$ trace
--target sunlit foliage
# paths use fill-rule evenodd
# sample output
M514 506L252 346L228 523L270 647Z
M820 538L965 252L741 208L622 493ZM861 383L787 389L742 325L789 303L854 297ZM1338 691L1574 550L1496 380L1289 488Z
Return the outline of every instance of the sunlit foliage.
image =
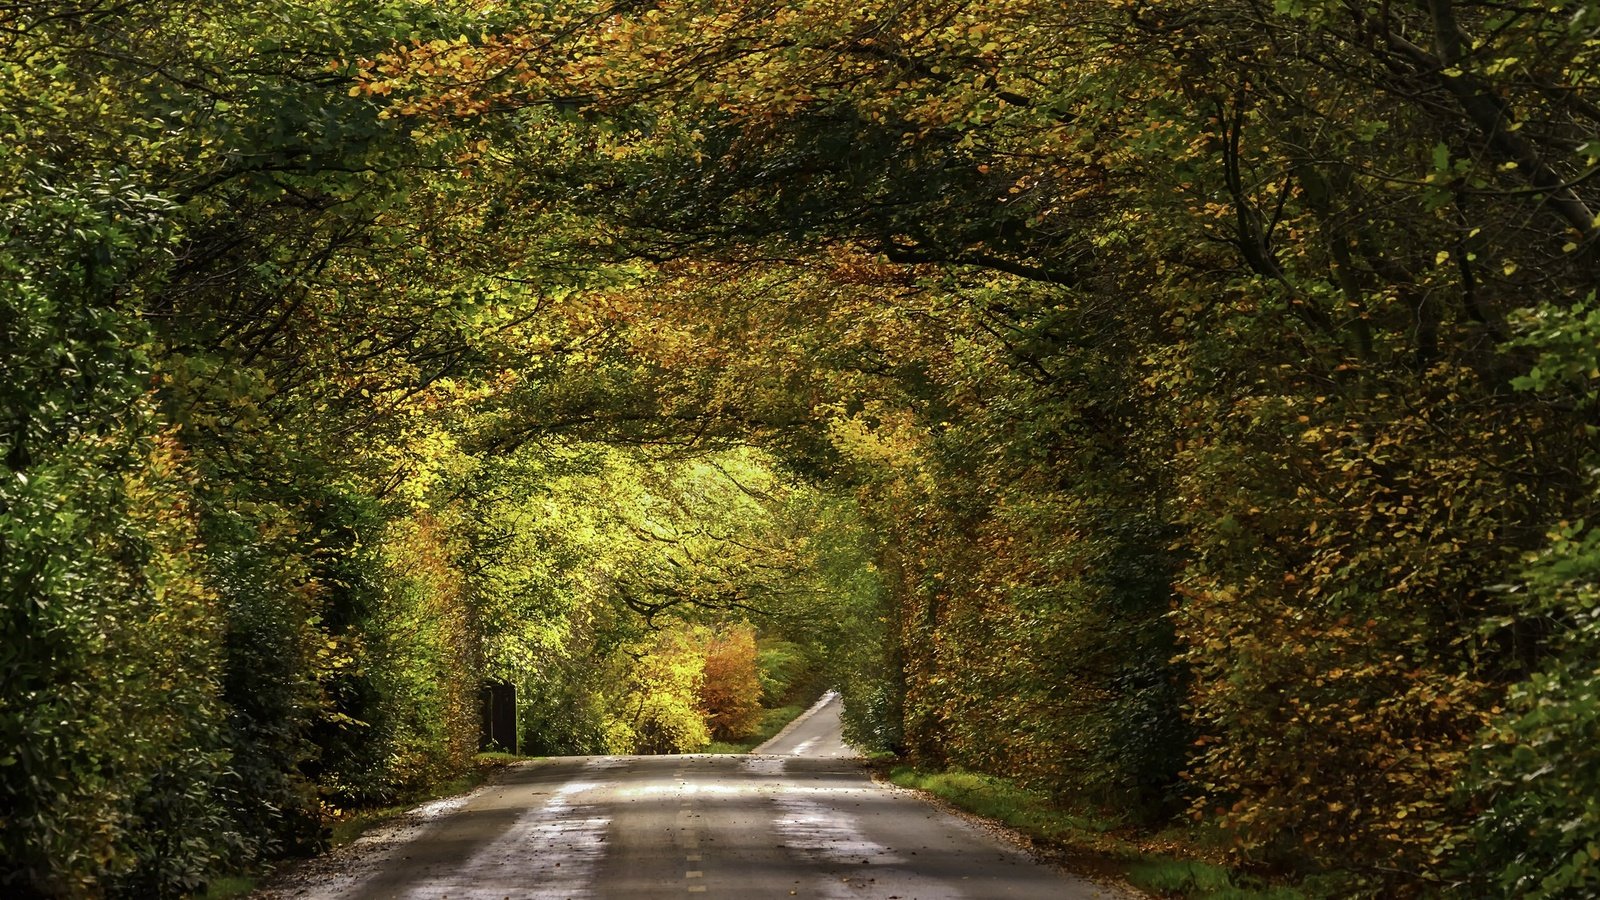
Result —
M840 686L852 737L926 761L984 770L1154 826L1198 821L1242 863L1286 874L1323 870L1354 893L1583 896L1596 885L1594 580L1598 107L1593 3L1072 2L348 2L15 3L0 9L0 647L0 890L59 896L179 896L217 872L316 847L331 810L400 798L461 766L475 745L477 690L492 680L520 687L523 745L539 753L694 749L796 684Z

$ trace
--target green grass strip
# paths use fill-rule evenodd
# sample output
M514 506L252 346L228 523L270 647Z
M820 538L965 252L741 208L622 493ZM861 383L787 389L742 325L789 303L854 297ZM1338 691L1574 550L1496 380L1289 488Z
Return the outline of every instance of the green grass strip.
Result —
M1314 896L1294 887L1267 884L1261 880L1206 861L1176 858L1142 849L1135 840L1118 833L1118 822L1081 811L1065 810L1047 795L1004 778L956 769L934 773L899 764L887 769L888 780L900 786L925 791L962 810L1002 824L1065 853L1074 867L1096 875L1110 875L1156 897L1213 900L1309 900Z

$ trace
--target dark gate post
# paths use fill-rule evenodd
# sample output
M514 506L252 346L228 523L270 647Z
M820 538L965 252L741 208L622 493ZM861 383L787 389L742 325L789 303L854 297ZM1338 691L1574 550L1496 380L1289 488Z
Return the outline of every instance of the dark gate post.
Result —
M516 702L516 690L513 684L502 682L491 682L484 685L480 691L481 726L480 739L480 750L517 753Z

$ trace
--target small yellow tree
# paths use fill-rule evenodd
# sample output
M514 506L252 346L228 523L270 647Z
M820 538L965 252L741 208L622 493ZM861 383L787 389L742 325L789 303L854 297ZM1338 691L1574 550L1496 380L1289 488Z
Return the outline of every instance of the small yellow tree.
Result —
M647 754L692 752L702 748L711 740L705 720L696 703L703 677L703 661L692 633L677 628L658 633L649 648L638 660L633 676L634 688L627 703L632 712L631 730L632 752Z
M735 740L749 736L759 723L762 711L760 701L762 691L758 673L756 639L753 627L744 622L712 633L704 646L704 676L699 689L699 702L713 737L720 740Z

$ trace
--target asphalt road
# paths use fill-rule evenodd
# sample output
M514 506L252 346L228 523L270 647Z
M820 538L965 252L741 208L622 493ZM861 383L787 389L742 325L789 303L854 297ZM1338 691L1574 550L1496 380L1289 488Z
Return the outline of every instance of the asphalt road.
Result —
M859 754L843 741L841 714L841 705L837 693L829 692L794 722L773 738L754 749L753 755L798 756L816 758L856 758Z
M837 700L827 699L799 723L751 755L553 758L522 764L473 794L423 807L398 825L372 834L308 867L262 896L308 900L471 900L595 898L788 898L924 900L1023 898L1074 900L1118 897L1114 891L1059 873L969 823L931 807L911 793L873 783L840 737Z

